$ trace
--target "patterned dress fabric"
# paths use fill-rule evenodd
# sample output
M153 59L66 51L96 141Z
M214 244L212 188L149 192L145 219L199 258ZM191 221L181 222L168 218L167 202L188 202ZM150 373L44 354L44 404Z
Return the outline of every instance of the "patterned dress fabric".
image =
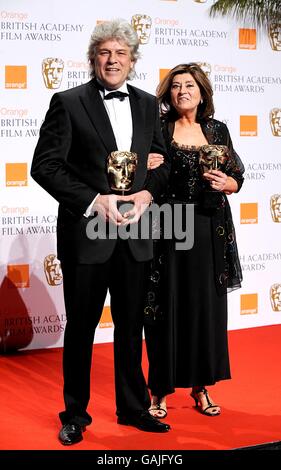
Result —
M188 387L213 384L217 381L230 378L230 372L227 337L227 293L241 286L242 274L240 265L232 216L227 196L222 192L212 191L208 183L203 180L200 164L200 147L186 146L179 144L173 140L173 124L164 123L163 130L171 160L171 175L166 193L162 196L161 203L170 204L174 216L176 206L182 210L181 224L188 226L190 221L185 219L186 205L194 205L194 243L191 249L183 250L176 248L177 240L175 236L167 240L164 228L160 223L161 236L154 241L154 259L151 263L144 311L146 344L149 360L149 387L154 395L163 396L174 391L175 387ZM209 144L226 145L230 153L223 171L237 181L239 190L243 182L243 164L233 148L228 129L224 123L214 120L200 124Z

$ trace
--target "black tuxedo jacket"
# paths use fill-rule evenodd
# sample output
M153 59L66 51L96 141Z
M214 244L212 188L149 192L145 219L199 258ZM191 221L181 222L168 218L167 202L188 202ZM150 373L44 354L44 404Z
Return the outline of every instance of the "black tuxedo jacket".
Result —
M65 261L88 264L105 262L112 253L117 240L111 239L89 239L86 233L87 224L91 219L84 216L85 211L97 194L108 194L112 192L109 186L106 168L107 157L110 152L118 149L110 122L96 83L94 79L84 85L62 92L54 94L41 129L31 168L31 175L39 184L59 202L57 230L58 258ZM155 199L167 186L169 170L166 149L159 123L159 110L156 98L152 95L128 84L133 126L133 136L130 150L138 154L138 164L131 194L146 188ZM152 240L130 239L128 242L134 257L140 262L152 258ZM147 172L147 159L149 151L163 154L166 160L158 169Z

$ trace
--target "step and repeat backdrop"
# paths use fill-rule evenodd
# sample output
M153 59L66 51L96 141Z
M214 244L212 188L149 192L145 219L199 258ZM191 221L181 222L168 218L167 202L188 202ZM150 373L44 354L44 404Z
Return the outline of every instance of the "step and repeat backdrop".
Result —
M180 63L194 61L200 63L213 82L216 117L228 125L235 148L245 164L245 183L240 193L229 197L235 223L244 278L243 287L229 295L229 329L239 329L281 323L281 82L281 23L272 23L267 33L259 33L249 24L239 24L231 19L211 18L208 13L213 0L105 0L101 2L64 0L43 2L35 0L1 0L0 5L0 87L1 91L0 114L1 157L0 162L0 351L57 347L62 345L65 320L60 262L56 255L56 233L57 203L30 178L30 167L40 128L53 93L74 87L90 80L86 53L91 33L96 23L116 18L125 18L132 24L139 36L141 55L136 67L136 76L132 84L154 94L160 78L171 68ZM113 328L108 299L95 338L96 343L112 341Z

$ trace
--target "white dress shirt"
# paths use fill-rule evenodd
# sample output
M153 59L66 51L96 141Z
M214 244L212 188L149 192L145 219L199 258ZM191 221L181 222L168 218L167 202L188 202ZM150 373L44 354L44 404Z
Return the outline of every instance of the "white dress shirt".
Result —
M109 117L114 134L117 145L117 149L120 151L130 151L132 139L132 118L130 105L129 96L128 96L123 99L115 98L104 100L104 104ZM127 86L125 82L120 88L113 91L120 91L128 93ZM105 91L100 91L103 99L111 90L103 90Z
M129 96L128 96L121 100L115 97L107 100L104 99L105 96L113 90L108 90L100 90L101 97L102 97L105 108L108 114L115 138L117 145L117 149L120 151L130 151L132 139L133 128L132 121L132 117ZM98 194L91 203L88 207L84 215L88 218L92 213L92 209L96 199L100 195ZM125 82L121 87L113 91L120 91L128 93L127 85Z

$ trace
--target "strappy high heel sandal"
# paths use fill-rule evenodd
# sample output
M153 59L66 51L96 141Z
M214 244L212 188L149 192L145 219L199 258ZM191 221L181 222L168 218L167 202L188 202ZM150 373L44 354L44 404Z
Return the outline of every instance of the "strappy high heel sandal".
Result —
M217 416L222 412L217 404L212 403L209 397L207 389L205 387L201 387L196 390L192 390L190 396L194 399L196 407L199 408L200 412L205 415L210 416ZM204 396L206 400L207 406L203 407L203 402L202 397ZM198 395L202 393L202 396Z
M165 397L160 397L152 396L152 400L150 408L148 410L150 414L154 417L158 419L163 419L167 416L167 412L166 403Z

